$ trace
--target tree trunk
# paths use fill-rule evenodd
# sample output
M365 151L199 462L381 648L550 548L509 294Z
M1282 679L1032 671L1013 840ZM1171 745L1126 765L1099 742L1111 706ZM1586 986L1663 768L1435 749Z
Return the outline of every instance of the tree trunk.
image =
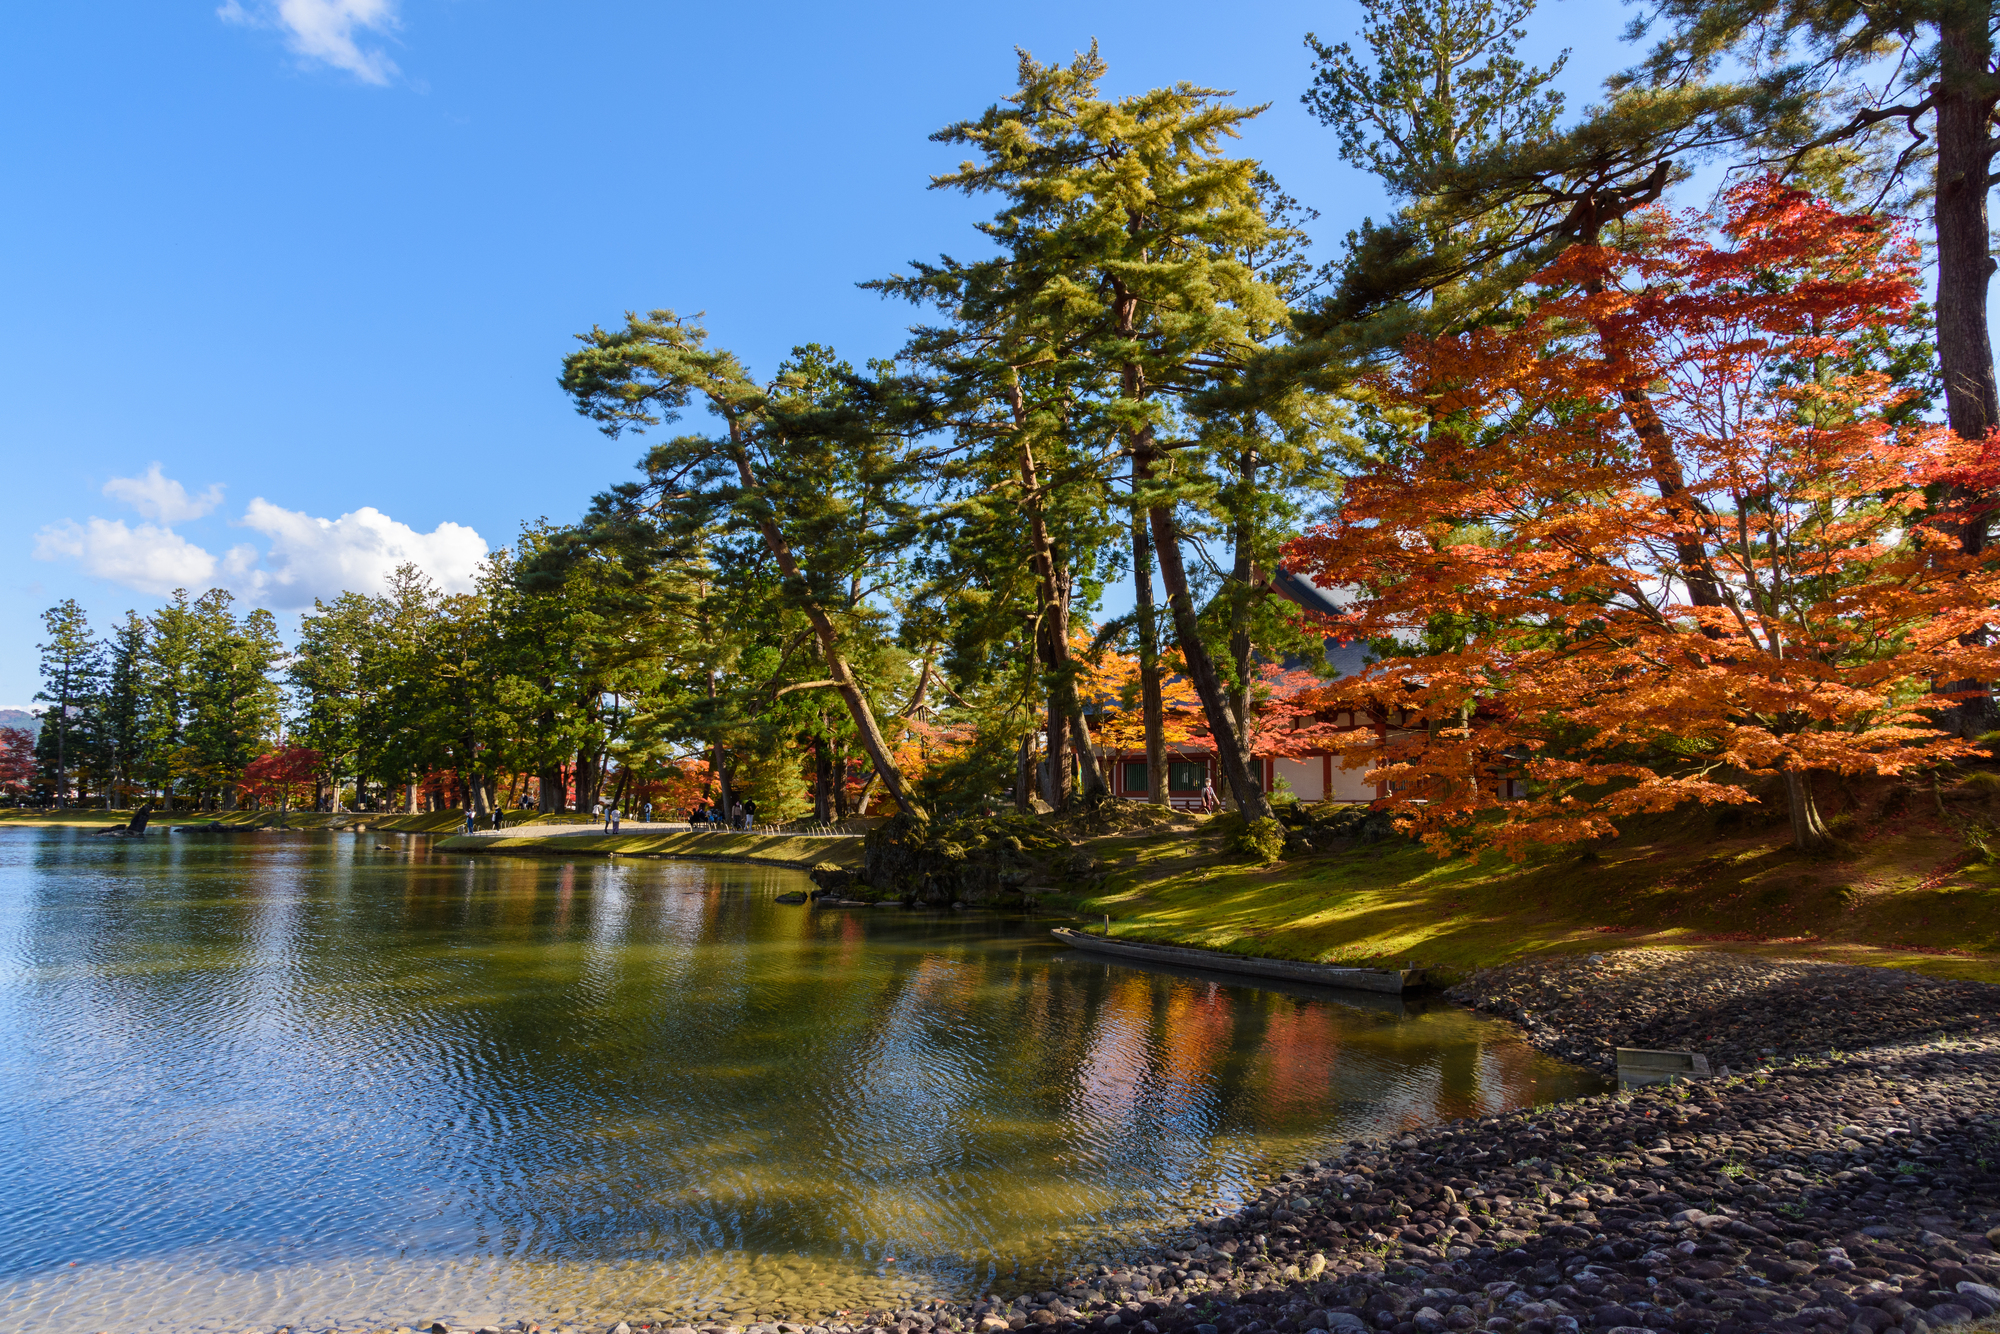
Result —
M1230 583L1226 590L1228 596L1229 648L1235 676L1234 687L1227 695L1238 746L1248 753L1250 749L1250 727L1253 696L1252 663L1252 645L1249 629L1250 592L1254 584L1250 526L1239 517L1232 529L1234 557ZM1255 456L1246 450L1239 461L1239 475L1246 487L1255 486L1256 468Z
M1990 252L1988 200L1992 171L1987 143L1995 100L1990 69L1992 52L1988 29L1990 5L1960 2L1940 25L1935 220L1938 251L1937 340L1948 421L1955 434L1976 441L2000 421L2000 399L1987 320L1987 292L1995 261ZM1972 540L1965 549L1977 552L1984 543Z
M1016 778L1014 792L1014 808L1019 815L1032 813L1031 799L1033 795L1035 776L1035 748L1033 744L1033 732L1022 736L1017 749Z
M541 814L561 813L565 808L564 798L565 786L562 767L558 765L543 765L537 769L537 811Z
M1066 716L1056 693L1052 688L1048 696L1044 722L1046 748L1043 764L1043 799L1058 811L1066 806L1069 795L1068 730Z
M1086 800L1100 801L1109 795L1107 779L1091 744L1088 726L1080 704L1073 703L1073 710L1070 715L1073 748L1076 756L1082 790Z
M406 814L418 814L418 784L414 781L408 781L406 785Z
M844 751L844 746L836 746L832 758L832 766L834 777L833 803L837 820L845 821L851 813L848 789L848 759Z
M1135 507L1132 517L1132 534L1135 595L1135 618L1138 634L1140 686L1148 801L1167 808L1171 805L1164 734L1164 710L1153 580L1153 555L1145 510Z
M1079 711L1070 715L1071 741L1081 775L1083 791L1087 800L1099 800L1108 795L1102 772L1094 752L1088 727L1083 714Z
M65 748L67 729L70 674L66 663L58 693L57 726L56 737L57 745L56 788L58 809L66 808L69 788L66 765Z
M1166 589L1188 675L1201 700L1224 779L1246 819L1271 818L1272 810L1260 784L1253 782L1242 749L1234 732L1219 675L1202 639L1178 545L1178 536L1171 511L1163 507L1150 510L1150 522L1163 585Z
M1018 466L1023 489L1022 504L1029 520L1030 566L1037 578L1041 655L1049 677L1049 726L1050 804L1062 809L1070 792L1064 741L1082 712L1076 687L1076 665L1069 647L1071 589L1068 567L1060 558L1047 525L1045 508L1032 443L1026 434L1027 410L1017 379L1008 390L1020 455ZM1086 797L1099 799L1106 789L1090 748L1083 746L1076 751Z
M902 813L920 821L927 820L927 811L917 802L894 759L890 744L880 729L867 698L840 650L838 631L824 609L804 592L807 586L799 563L787 540L766 511L756 521L765 544L787 582L799 591L798 602L819 643L826 668L849 710L863 748ZM742 438L742 424L733 417L728 421L732 451L742 485L749 491L760 489Z
M1819 852L1830 846L1833 840L1820 815L1812 789L1809 771L1787 770L1784 775L1786 794L1793 833L1794 846L1802 851Z
M1667 430L1658 415L1642 381L1631 380L1619 386L1626 419L1639 440L1654 481L1665 502L1688 515L1687 530L1676 537L1676 558L1692 604L1698 607L1721 607L1723 603L1717 586L1709 574L1708 551L1699 531L1699 501L1678 499L1687 491L1685 475ZM1595 332L1607 359L1621 355L1621 344L1604 323L1596 323ZM1592 247L1600 243L1600 227L1607 219L1599 219L1583 230L1578 242ZM1594 279L1585 284L1585 291L1602 293L1605 284Z
M821 737L814 737L813 742L814 766L814 796L813 800L814 820L820 823L827 823L831 817L832 801L832 765L826 741Z
M1989 71L1993 54L1988 29L1990 5L1960 3L1939 25L1940 78L1937 87L1937 170L1934 212L1938 255L1937 342L1948 424L1957 436L1978 441L2000 422L2000 405L1988 319L1988 287L1995 268L1988 229L1988 197L1993 175L1987 143L1995 101ZM1943 714L1942 725L1961 736L1974 739L1999 725L1988 683L1964 680L1944 683L1943 690L1968 696ZM1954 487L1945 499L1971 511L1952 520L1961 550L1975 555L1985 549L1992 496ZM1983 644L1986 636L1976 633L1967 640Z

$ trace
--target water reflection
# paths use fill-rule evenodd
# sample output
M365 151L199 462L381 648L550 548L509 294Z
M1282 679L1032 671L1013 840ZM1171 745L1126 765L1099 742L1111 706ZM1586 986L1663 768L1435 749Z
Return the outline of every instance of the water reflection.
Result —
M1017 1283L1111 1254L1203 1207L1229 1207L1265 1172L1356 1134L1513 1106L1596 1086L1471 1015L1374 999L1351 1005L1305 988L1249 989L1203 973L1135 970L1060 949L1037 923L968 915L797 909L772 902L797 874L744 866L472 860L393 835L172 837L134 845L56 831L0 831L0 1318L44 1330L182 1329L366 1318L851 1309Z

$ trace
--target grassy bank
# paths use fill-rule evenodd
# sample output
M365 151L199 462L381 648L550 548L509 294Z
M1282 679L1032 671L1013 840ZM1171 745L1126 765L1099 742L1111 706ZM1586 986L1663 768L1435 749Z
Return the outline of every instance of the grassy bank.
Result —
M1495 856L1446 860L1404 841L1327 847L1262 868L1222 853L1220 834L1205 826L1101 836L1086 845L1107 871L1096 891L1068 896L1067 905L1090 918L1109 913L1114 935L1264 956L1329 962L1418 963L1450 975L1550 951L1591 951L1635 945L1756 951L1908 968L1931 974L2000 982L2000 867L1973 852L1966 833L1983 829L1991 787L1975 782L1925 793L1916 808L1848 822L1837 854L1813 859L1794 852L1767 814L1687 812L1633 822L1622 838L1587 850L1558 849L1516 865Z
M736 860L806 867L824 862L856 868L861 860L861 839L834 839L740 833L690 833L608 834L584 831L576 834L510 837L506 836L451 837L436 845L443 850L488 854L538 856L610 856L655 857L695 860Z
M149 818L149 828L215 823L243 827L285 827L296 830L360 830L450 835L437 844L441 849L507 855L598 856L646 856L701 860L739 860L808 867L823 862L853 867L860 865L861 840L723 833L603 834L595 823L576 825L577 833L472 838L461 835L465 813L449 810L417 814L288 812L156 813ZM0 826L106 828L127 824L131 811L69 809L57 811L23 810L0 811ZM516 812L508 819L508 828L543 830L563 822L545 821L528 812Z

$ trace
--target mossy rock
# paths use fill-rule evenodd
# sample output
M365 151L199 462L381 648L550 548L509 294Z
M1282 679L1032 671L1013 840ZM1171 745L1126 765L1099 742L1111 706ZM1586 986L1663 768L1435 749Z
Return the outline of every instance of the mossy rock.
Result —
M832 863L819 863L811 868L807 874L827 897L851 897L855 879L853 872L849 869Z

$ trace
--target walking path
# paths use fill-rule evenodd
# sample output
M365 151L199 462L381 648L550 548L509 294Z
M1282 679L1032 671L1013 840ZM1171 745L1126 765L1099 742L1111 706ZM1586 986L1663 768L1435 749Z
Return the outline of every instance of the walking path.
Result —
M680 834L749 835L792 838L851 839L863 837L860 833L798 831L775 826L757 826L747 830L737 830L722 826L691 825L684 821L668 822L621 821L617 835L657 835ZM537 838L571 836L604 836L613 832L610 828L593 821L588 823L562 824L522 824L497 830L479 829L469 836L489 838Z

